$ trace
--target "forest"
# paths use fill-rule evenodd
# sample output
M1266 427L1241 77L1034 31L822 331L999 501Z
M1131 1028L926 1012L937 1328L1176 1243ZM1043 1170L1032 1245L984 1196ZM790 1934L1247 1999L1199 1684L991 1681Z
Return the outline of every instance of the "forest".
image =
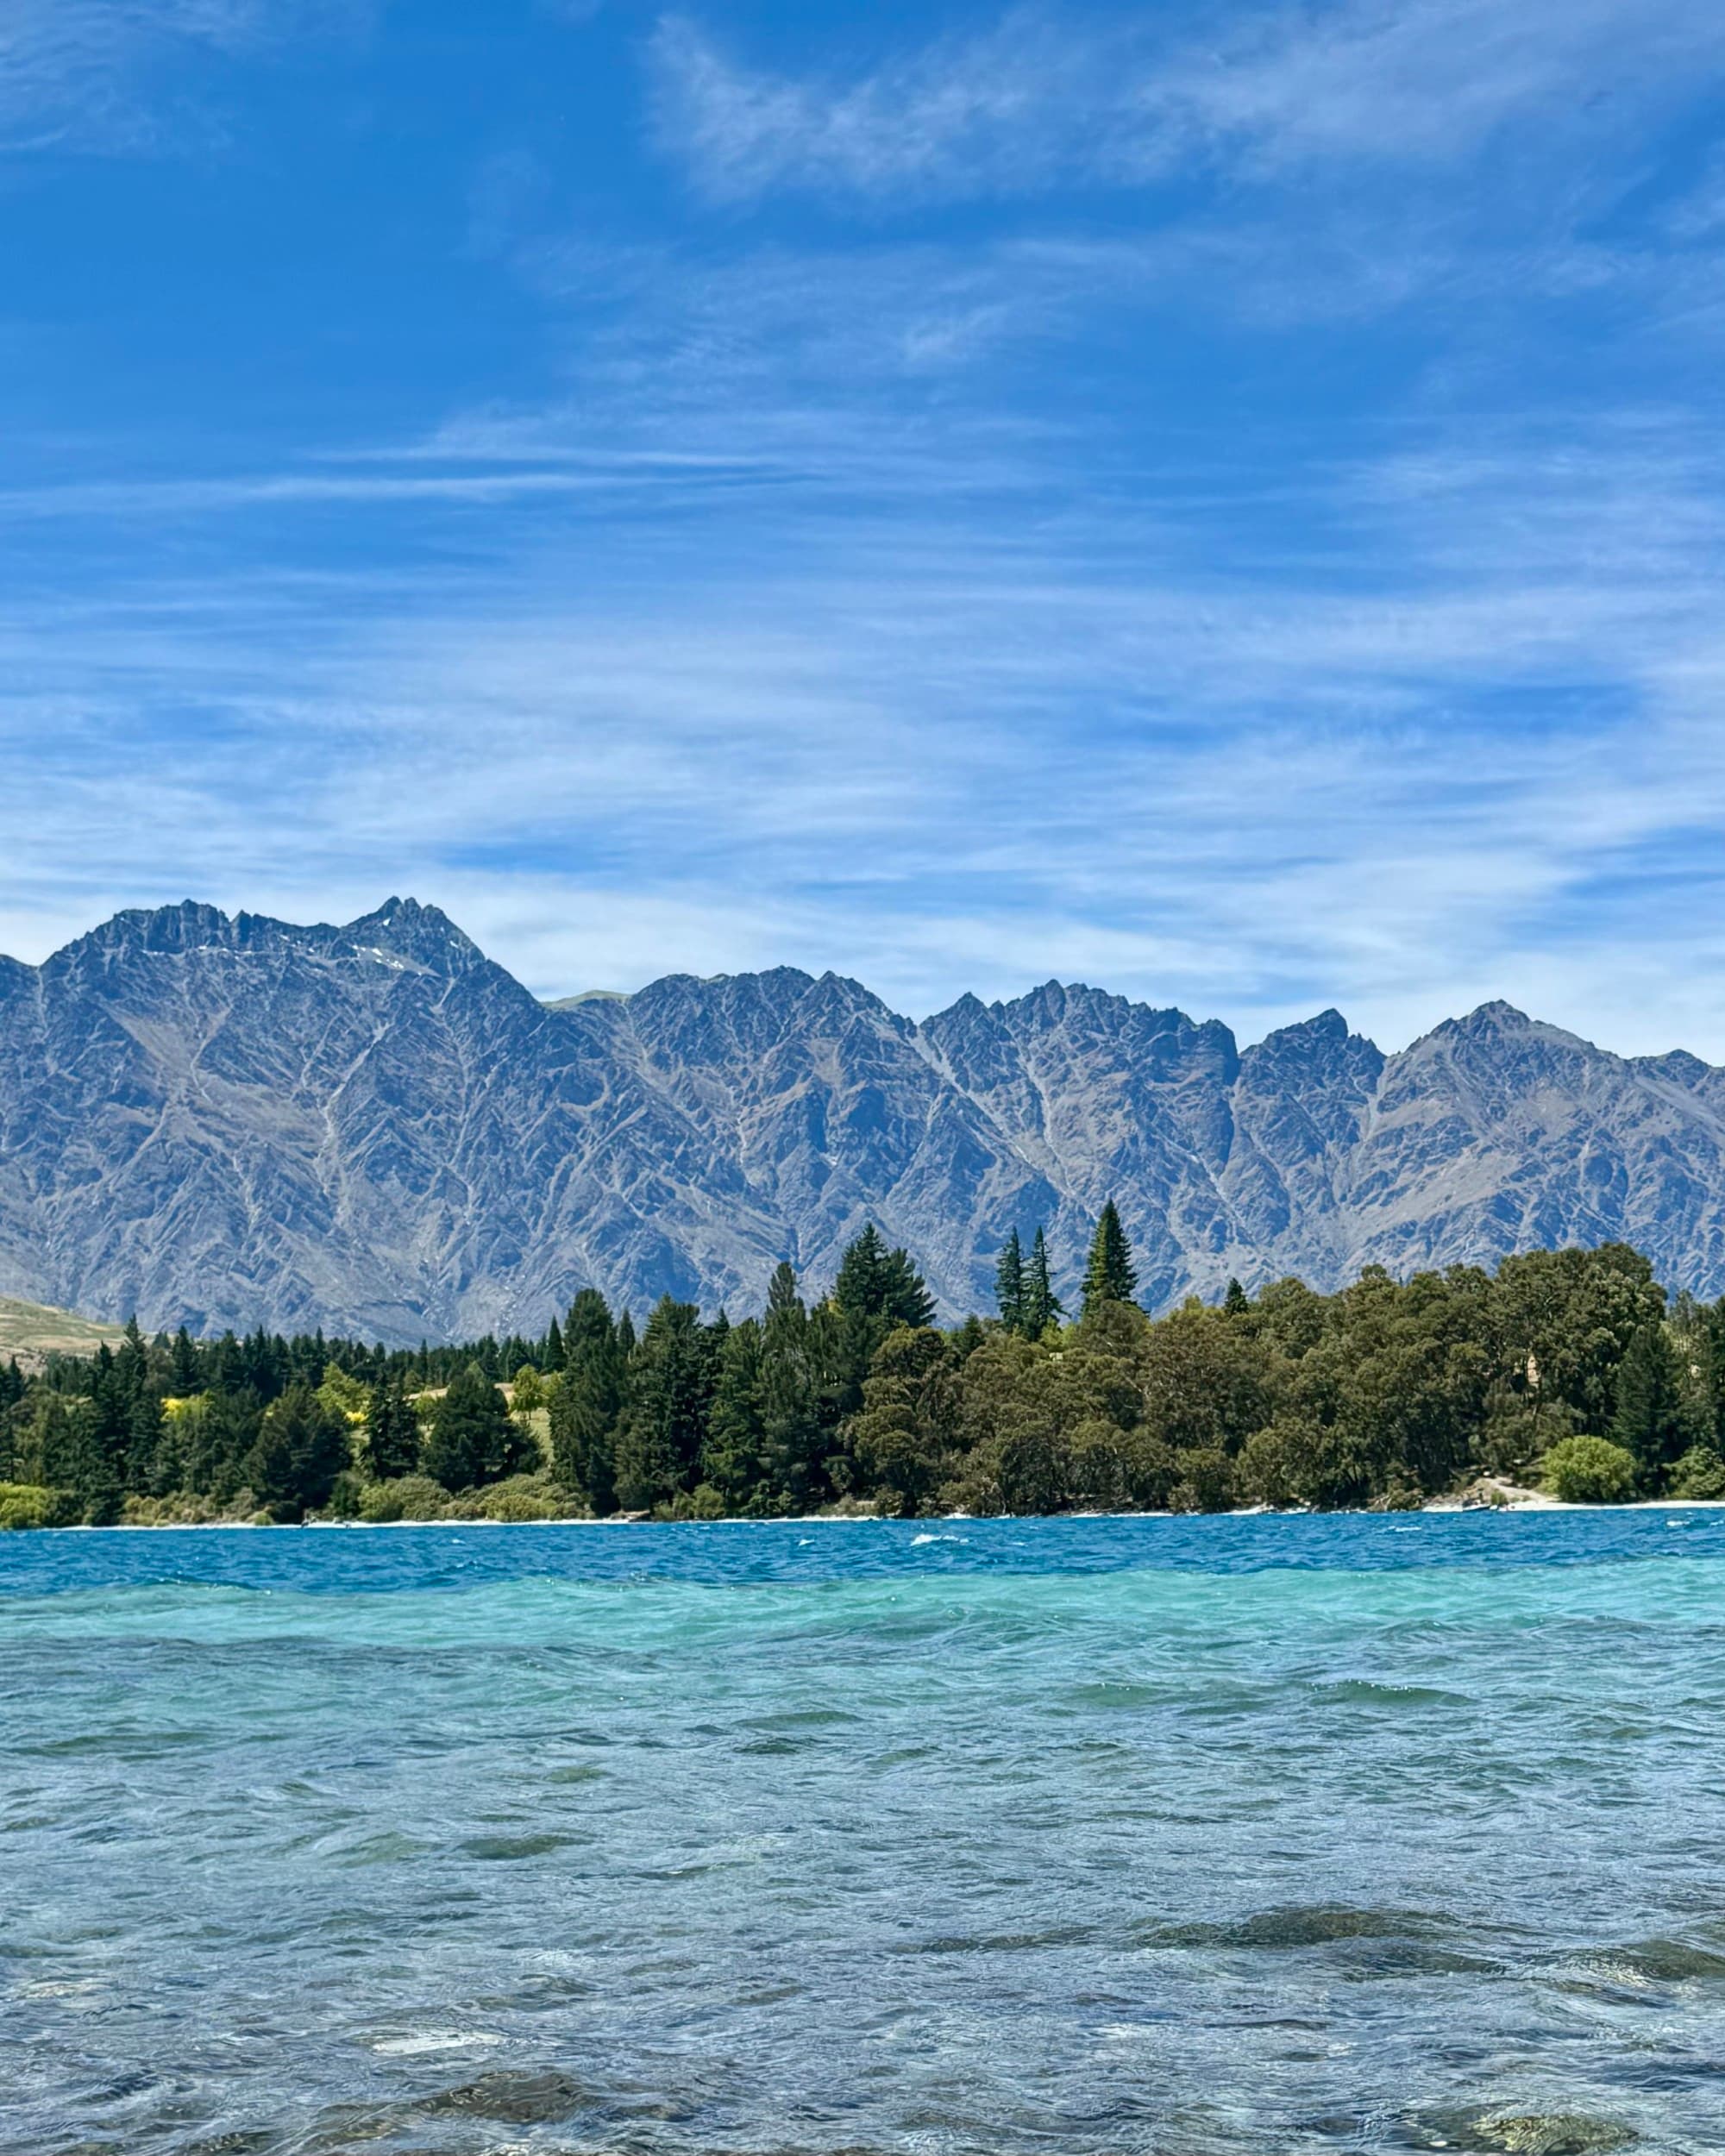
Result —
M811 1301L782 1263L760 1313L733 1321L667 1296L640 1326L588 1289L542 1336L403 1351L314 1335L146 1338L134 1323L118 1349L0 1367L0 1526L599 1518L698 1520L855 1512L888 1515L1412 1507L1468 1489L1490 1499L1496 1477L1578 1501L1725 1497L1725 1305L1667 1298L1646 1258L1623 1244L1540 1251L1396 1280L1377 1267L1328 1296L1290 1278L1151 1318L1137 1303L1132 1253L1113 1203L1104 1206L1070 1312L1051 1284L1044 1238L1010 1236L1000 1256L995 1313L942 1328L917 1265L870 1225L850 1244L827 1292Z

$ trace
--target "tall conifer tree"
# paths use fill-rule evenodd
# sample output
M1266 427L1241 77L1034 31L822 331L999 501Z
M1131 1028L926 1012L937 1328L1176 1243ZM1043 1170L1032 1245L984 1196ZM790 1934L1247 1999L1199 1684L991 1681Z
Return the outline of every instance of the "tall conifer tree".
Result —
M995 1289L997 1307L1001 1324L1008 1332L1021 1332L1026 1330L1026 1286L1023 1250L1018 1229L1014 1227L1002 1247L996 1268Z
M425 1471L453 1493L505 1477L518 1466L521 1436L511 1421L502 1395L475 1360L455 1375L434 1413L431 1430L423 1451Z
M618 1430L616 1455L617 1497L625 1510L643 1510L671 1501L693 1488L705 1440L716 1375L712 1339L700 1322L699 1308L666 1294L656 1307L630 1361L630 1403Z
M1044 1229L1038 1226L1026 1273L1022 1331L1027 1338L1040 1339L1049 1326L1064 1314L1063 1304L1052 1288Z
M591 1288L578 1294L563 1328L565 1356L563 1382L552 1398L549 1417L554 1474L561 1485L583 1495L596 1516L606 1516L616 1509L615 1440L618 1426L627 1405L629 1342L612 1320L603 1295Z
M392 1378L376 1387L367 1410L365 1447L367 1463L372 1475L380 1481L398 1479L415 1472L419 1465L420 1435L417 1413L399 1379Z
M1642 1326L1633 1336L1617 1371L1615 1409L1610 1437L1634 1455L1644 1470L1658 1482L1665 1469L1686 1450L1693 1434L1684 1398L1681 1365L1663 1325L1656 1322Z
M762 1324L760 1360L760 1396L765 1470L777 1510L803 1512L826 1495L821 1463L825 1448L819 1386L808 1314L800 1294L794 1269L786 1261L775 1269Z
M1083 1284L1083 1313L1088 1318L1107 1303L1131 1304L1135 1298L1138 1282L1130 1245L1113 1199L1105 1202L1092 1243Z
M719 1345L715 1392L702 1458L702 1479L718 1492L727 1512L735 1514L760 1509L765 1482L765 1432L762 1406L762 1327L756 1320L747 1319L731 1328Z

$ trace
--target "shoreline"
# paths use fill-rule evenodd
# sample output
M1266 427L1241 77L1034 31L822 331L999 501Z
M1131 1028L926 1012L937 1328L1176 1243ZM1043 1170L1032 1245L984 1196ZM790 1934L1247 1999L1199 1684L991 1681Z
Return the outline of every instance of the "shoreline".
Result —
M416 1530L537 1531L573 1528L622 1532L639 1528L703 1530L716 1528L913 1527L924 1531L932 1527L1058 1520L1119 1523L1151 1520L1383 1519L1405 1524L1419 1519L1560 1514L1590 1515L1646 1512L1705 1513L1725 1510L1725 1499L1653 1499L1616 1503L1584 1503L1540 1496L1495 1505L1441 1501L1405 1513L1379 1513L1363 1507L1329 1510L1244 1507L1215 1513L1132 1512L996 1514L946 1514L902 1518L862 1514L816 1514L759 1518L743 1515L702 1520L656 1520L583 1518L539 1520L455 1520L377 1521L310 1520L295 1523L263 1523L244 1520L144 1524L136 1522L21 1529L16 1534L159 1534L166 1532L391 1532ZM0 1534L0 1548L10 1538Z

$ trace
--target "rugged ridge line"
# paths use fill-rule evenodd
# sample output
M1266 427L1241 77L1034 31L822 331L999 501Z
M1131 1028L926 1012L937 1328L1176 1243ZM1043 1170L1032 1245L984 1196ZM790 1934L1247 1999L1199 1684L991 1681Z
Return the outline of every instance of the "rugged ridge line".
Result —
M636 993L541 1004L435 907L395 899L354 924L303 927L195 904L122 913L34 968L0 958L0 1294L195 1330L316 1326L399 1341L537 1326L587 1283L639 1311L667 1290L713 1307L754 1307L781 1257L819 1285L867 1218L917 1252L947 1313L988 1306L995 1254L1009 1230L1046 1224L1057 1266L1070 1281L1102 1200L1120 1201L1152 1307L1294 1271L1329 1289L1374 1261L1401 1272L1543 1244L1634 1240L1673 1287L1725 1293L1725 1073L1684 1054L1624 1059L1494 1002L1387 1057L1332 1009L1241 1051L1226 1026L1055 981L1007 1004L967 997L919 1025L850 980L786 968L706 981L674 975Z

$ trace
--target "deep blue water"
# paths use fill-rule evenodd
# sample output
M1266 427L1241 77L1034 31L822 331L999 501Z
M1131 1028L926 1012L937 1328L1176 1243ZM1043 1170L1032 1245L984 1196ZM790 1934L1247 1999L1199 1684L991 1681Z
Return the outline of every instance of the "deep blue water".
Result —
M92 1533L0 1538L0 2150L252 2156L448 2151L1202 2153L1422 2149L1692 2151L1725 2147L1725 1514L1677 1510L1505 1516Z

